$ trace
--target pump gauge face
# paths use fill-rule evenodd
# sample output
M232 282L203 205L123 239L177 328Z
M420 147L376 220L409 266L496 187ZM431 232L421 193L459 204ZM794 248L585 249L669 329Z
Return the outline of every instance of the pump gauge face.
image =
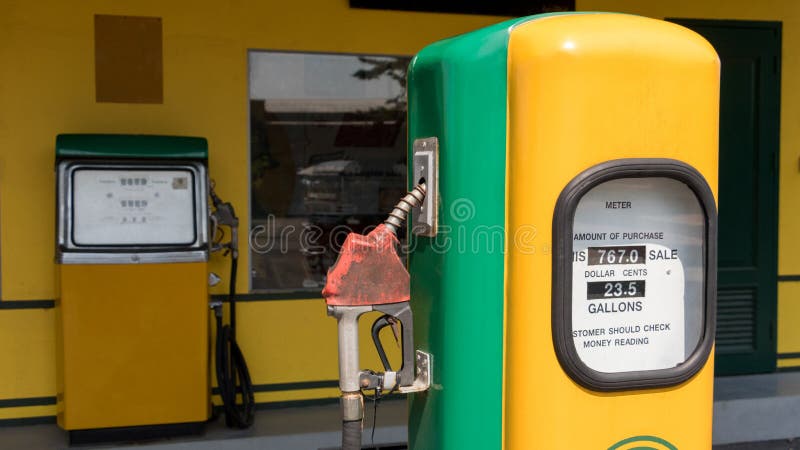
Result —
M72 241L79 246L170 245L189 245L196 241L194 174L189 170L137 170L81 168L72 173Z
M646 164L633 171L623 165L619 172L609 163L595 174L581 177L562 193L557 210L554 237L558 241L554 268L557 272L554 296L554 328L561 338L556 343L562 365L584 384L603 390L645 385L654 386L660 377L668 384L684 378L695 368L694 361L708 354L713 336L713 312L709 313L713 300L709 295L714 287L708 276L715 261L715 247L708 237L714 235L716 215L710 191L701 176L690 167L674 162L662 170Z
M582 361L592 369L603 372L621 372L672 368L685 361L697 345L701 335L704 310L704 254L705 214L689 187L677 180L665 178L627 178L605 182L593 188L580 199L576 208L573 229L572 298L572 326L575 348Z

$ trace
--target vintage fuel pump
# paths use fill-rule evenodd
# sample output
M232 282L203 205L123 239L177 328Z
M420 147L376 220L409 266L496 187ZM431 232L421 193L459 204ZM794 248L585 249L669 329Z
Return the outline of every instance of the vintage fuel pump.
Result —
M397 233L403 226L412 207L422 207L426 194L426 185L424 180L399 201L384 223L366 235L352 233L347 236L336 263L329 270L323 294L325 298L329 315L337 319L338 327L339 365L343 428L342 439L342 450L360 449L364 412L363 390L374 390L377 398L384 392L420 392L429 389L432 362L429 353L415 351L413 337L413 317L409 302L409 275L397 253L398 240ZM371 311L384 313L372 325L371 334L385 371L360 370L359 364L358 325L360 316ZM396 338L401 341L402 366L396 370L392 368L381 343L379 333L386 326L391 326Z
M222 326L221 302L213 305L217 316L217 375L228 425L242 427L252 424L252 391L244 359L235 340L235 285L238 221L231 205L219 199L209 184L207 172L207 142L204 138L167 136L66 134L57 136L57 250L58 297L56 303L58 331L58 424L70 433L71 443L155 437L201 432L211 414L209 340L209 251L223 250L231 254L230 325ZM230 241L225 243L220 230L229 230ZM236 406L236 394L241 395L242 405ZM207 204L210 195L214 208ZM209 218L214 226L210 233Z
M409 448L414 450L515 449L698 449L711 447L716 280L716 207L719 83L719 60L711 45L694 32L667 22L623 14L577 13L523 17L432 44L413 58L408 74L409 184L431 180L429 160L436 159L437 194L426 193L434 208L416 213L412 221L436 219L435 233L409 235L410 304L415 312L414 344L437 361L428 392L410 394ZM434 159L420 144L438 137Z

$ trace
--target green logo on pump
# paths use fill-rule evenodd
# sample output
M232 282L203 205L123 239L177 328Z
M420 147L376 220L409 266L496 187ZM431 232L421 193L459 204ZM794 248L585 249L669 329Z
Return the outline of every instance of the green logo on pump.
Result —
M620 441L610 446L608 450L677 450L677 447L665 440L661 438L653 436L634 436Z

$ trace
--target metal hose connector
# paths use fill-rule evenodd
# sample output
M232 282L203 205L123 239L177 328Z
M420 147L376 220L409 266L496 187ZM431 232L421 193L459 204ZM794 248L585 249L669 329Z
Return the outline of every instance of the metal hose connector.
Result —
M411 209L415 207L419 207L422 203L426 194L426 185L424 182L417 185L402 198L396 205L384 222L385 226L395 234L396 234L406 220Z

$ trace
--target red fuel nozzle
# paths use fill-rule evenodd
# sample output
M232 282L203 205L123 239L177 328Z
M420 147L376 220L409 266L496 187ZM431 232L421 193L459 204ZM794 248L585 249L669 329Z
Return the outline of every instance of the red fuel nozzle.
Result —
M382 224L367 235L351 233L347 236L337 260L328 272L326 284L322 294L329 306L361 306L396 303L409 301L410 297L409 285L410 277L396 251L399 241L393 232L386 225Z

